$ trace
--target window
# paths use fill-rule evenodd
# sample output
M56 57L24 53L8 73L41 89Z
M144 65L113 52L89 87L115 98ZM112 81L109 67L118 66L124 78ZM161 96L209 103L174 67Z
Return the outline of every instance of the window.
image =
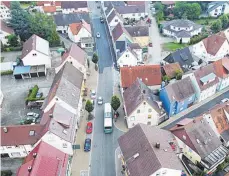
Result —
M151 111L152 113L152 111L151 107L150 109L148 109L149 114Z
M140 113L140 110L138 108L137 113Z
M20 157L21 156L20 152L14 152L10 154L12 155L10 156L16 157Z
M29 136L34 136L35 135L35 131L33 130L32 129L29 133Z
M118 22L118 19L115 19L115 22Z
M148 119L151 119L151 115L148 115Z
M129 54L126 54L126 57L129 57Z
M192 101L192 97L190 97L188 101Z
M151 125L151 122L147 122L147 125Z
M131 116L130 120L133 121L135 121L135 117L133 116Z
M131 15L134 16L135 16L135 12L134 14Z
M141 13L139 13L138 16L141 16Z
M33 56L36 56L38 54L34 53L33 52Z

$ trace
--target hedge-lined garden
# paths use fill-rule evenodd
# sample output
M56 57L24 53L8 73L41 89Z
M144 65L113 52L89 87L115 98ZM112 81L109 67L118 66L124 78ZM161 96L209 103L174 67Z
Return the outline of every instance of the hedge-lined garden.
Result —
M44 97L38 98L36 98L36 96L39 90L39 88L36 84L32 89L29 90L29 93L26 99L26 102L31 101L44 100L45 98Z

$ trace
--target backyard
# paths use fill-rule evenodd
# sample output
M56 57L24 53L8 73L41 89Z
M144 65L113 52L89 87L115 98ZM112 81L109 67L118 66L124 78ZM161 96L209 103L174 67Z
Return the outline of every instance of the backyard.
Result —
M177 49L181 49L186 47L190 45L187 44L183 44L171 42L167 43L162 44L163 50L166 51L176 51Z

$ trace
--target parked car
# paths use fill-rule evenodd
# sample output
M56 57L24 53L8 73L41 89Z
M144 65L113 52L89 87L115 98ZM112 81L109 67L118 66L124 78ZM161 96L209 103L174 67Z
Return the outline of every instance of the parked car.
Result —
M39 114L38 113L30 112L26 114L28 115L26 116L32 116L36 118L40 117L39 116Z
M100 34L101 33L97 32L96 37L99 38L100 38Z
M100 22L103 23L104 23L104 21L103 17L100 17Z
M102 105L103 103L103 99L100 95L100 97L98 97L97 101L98 105Z
M40 98L44 95L43 94L42 92L38 92L36 95L36 98Z
M228 102L229 100L229 98L226 98L220 101L223 103Z
M91 95L91 99L95 99L96 98L96 94L95 90L92 90Z
M91 140L92 139L89 138L85 139L84 147L84 151L87 152L91 150Z
M86 128L86 132L87 134L91 134L92 132L93 127L92 122L88 122Z
M98 9L100 9L100 6L97 6Z

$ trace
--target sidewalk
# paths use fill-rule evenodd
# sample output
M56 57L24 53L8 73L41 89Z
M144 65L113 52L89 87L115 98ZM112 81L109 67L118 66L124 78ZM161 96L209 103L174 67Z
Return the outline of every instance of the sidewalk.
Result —
M118 110L119 114L119 116L116 122L114 122L115 127L121 131L126 132L128 131L127 124L126 125L126 120L124 119L125 115L123 107L123 101L120 89L118 85L120 85L120 73L118 71L114 70L114 83L113 94L118 96L120 98L121 104Z
M74 176L88 176L88 172L90 157L90 152L84 152L84 142L87 137L91 139L93 134L88 135L86 132L87 117L88 113L83 108L84 112L83 113L83 117L81 120L79 129L77 131L75 138L75 145L80 145L80 149L75 149L73 155L71 173ZM87 78L85 86L86 87L88 88L88 93L87 97L83 97L87 100L90 96L89 93L92 89L96 90L97 86L98 71L97 73L94 68L95 68L93 63L91 61L90 63L90 67L88 71L89 73L90 71L90 76ZM84 108L85 103L85 101L83 106Z
M123 176L125 175L121 173L122 169L122 163L121 158L120 158L122 154L121 151L120 147L118 147L115 151L115 164L116 176Z
M203 105L211 101L217 97L223 94L228 91L229 91L229 87L226 88L222 90L223 91L218 92L214 95L204 100L199 103L195 104L189 108L185 110L174 116L170 117L170 119L158 126L161 128L162 128L177 120L187 114L193 111Z

